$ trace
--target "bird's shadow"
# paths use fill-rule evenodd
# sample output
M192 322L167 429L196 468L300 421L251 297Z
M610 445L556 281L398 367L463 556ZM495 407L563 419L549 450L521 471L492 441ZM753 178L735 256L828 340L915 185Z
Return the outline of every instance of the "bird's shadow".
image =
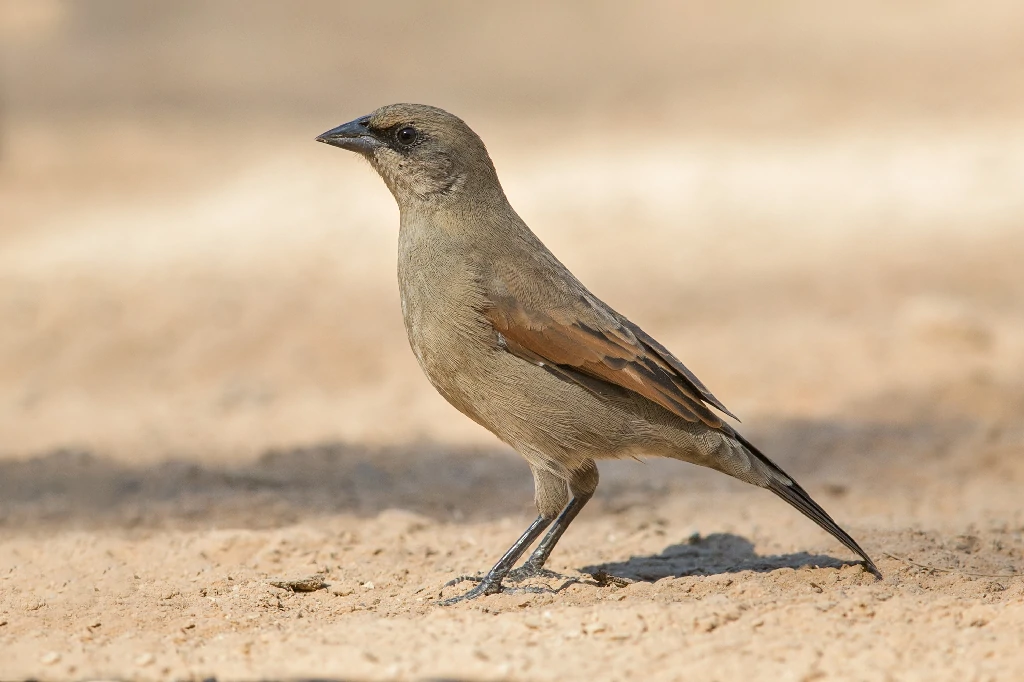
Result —
M838 568L859 563L855 561L844 561L828 556L803 552L780 555L759 555L755 552L753 543L744 537L729 533L715 533L707 536L694 535L685 542L670 545L657 555L635 556L625 561L586 566L580 570L593 576L599 581L613 581L617 578L633 582L655 582L663 578L723 574L747 571L766 573L782 568L825 567Z

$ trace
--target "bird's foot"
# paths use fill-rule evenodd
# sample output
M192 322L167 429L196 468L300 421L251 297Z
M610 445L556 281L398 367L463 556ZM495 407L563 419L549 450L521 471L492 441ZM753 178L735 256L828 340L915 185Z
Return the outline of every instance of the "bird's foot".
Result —
M504 590L500 580L495 580L488 577L470 576L460 576L445 583L442 589L467 581L477 582L478 584L467 592L461 595L442 600L438 603L442 606L449 606L458 603L475 599L479 597L494 594L498 594Z
M472 600L478 597L501 593L506 595L527 594L554 594L571 585L580 581L570 578L557 588L552 588L537 586L527 586L507 587L499 583L490 582L485 579L481 580L478 585L464 594L439 601L438 606L449 606L454 604Z
M560 574L528 562L518 568L514 569L508 573L507 580L514 583L520 583L535 578L558 579L570 581L577 581L577 579L572 577Z
M466 582L474 582L478 584L464 594L443 600L437 603L442 606L447 606L466 601L472 600L478 597L501 593L511 595L527 593L532 594L558 593L570 585L580 583L578 578L563 575L541 568L530 567L527 565L511 572L505 577L516 583L535 577L554 578L563 580L562 584L555 588L543 586L524 586L508 587L502 584L502 581L488 575L463 575L450 580L443 585L441 590Z

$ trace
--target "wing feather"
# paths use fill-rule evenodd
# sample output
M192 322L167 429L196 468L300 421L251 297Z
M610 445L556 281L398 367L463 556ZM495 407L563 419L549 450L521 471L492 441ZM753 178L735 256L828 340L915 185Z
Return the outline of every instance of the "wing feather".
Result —
M722 419L710 409L709 405L735 418L729 410L671 353L641 329L590 296L578 296L571 305L547 310L531 309L505 291L503 296L491 296L491 304L483 312L510 353L545 368L560 378L577 383L591 391L606 394L615 388L627 390L645 397L688 421L699 421L717 429L723 425Z

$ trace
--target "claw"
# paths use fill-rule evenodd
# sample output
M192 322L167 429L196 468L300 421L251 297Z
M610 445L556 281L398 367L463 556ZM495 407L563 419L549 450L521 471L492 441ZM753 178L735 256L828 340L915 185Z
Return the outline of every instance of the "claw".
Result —
M445 587L452 585L457 584L466 580L474 581L478 581L479 584L464 594L446 599L439 602L440 606L448 606L465 601L471 600L481 596L485 596L502 592L503 588L500 582L491 581L485 578L477 578L473 576L461 576L446 583Z
M446 588L454 586L463 582L474 582L479 583L485 581L485 576L479 575L474 576L468 575L460 575L446 582L441 588L442 591Z
M506 578L518 583L533 577L558 578L564 581L557 587L529 585L513 587L506 587L501 582L487 577L463 575L450 580L443 585L441 590L465 582L477 582L476 586L464 594L439 601L437 605L448 606L484 596L501 593L510 595L521 594L557 594L571 585L581 584L581 580L576 577L562 575L546 569L531 569L527 572L521 574L517 577L513 577L511 572Z
M519 583L534 578L539 578L569 580L574 578L572 578L541 567L537 567L527 563L520 567L509 572L506 579L514 583Z

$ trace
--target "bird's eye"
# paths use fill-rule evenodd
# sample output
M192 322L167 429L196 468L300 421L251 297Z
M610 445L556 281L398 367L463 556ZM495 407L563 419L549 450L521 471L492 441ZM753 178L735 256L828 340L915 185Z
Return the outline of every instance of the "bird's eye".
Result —
M413 127L407 126L398 130L396 134L396 138L399 143L405 146L411 145L418 138L418 131Z

